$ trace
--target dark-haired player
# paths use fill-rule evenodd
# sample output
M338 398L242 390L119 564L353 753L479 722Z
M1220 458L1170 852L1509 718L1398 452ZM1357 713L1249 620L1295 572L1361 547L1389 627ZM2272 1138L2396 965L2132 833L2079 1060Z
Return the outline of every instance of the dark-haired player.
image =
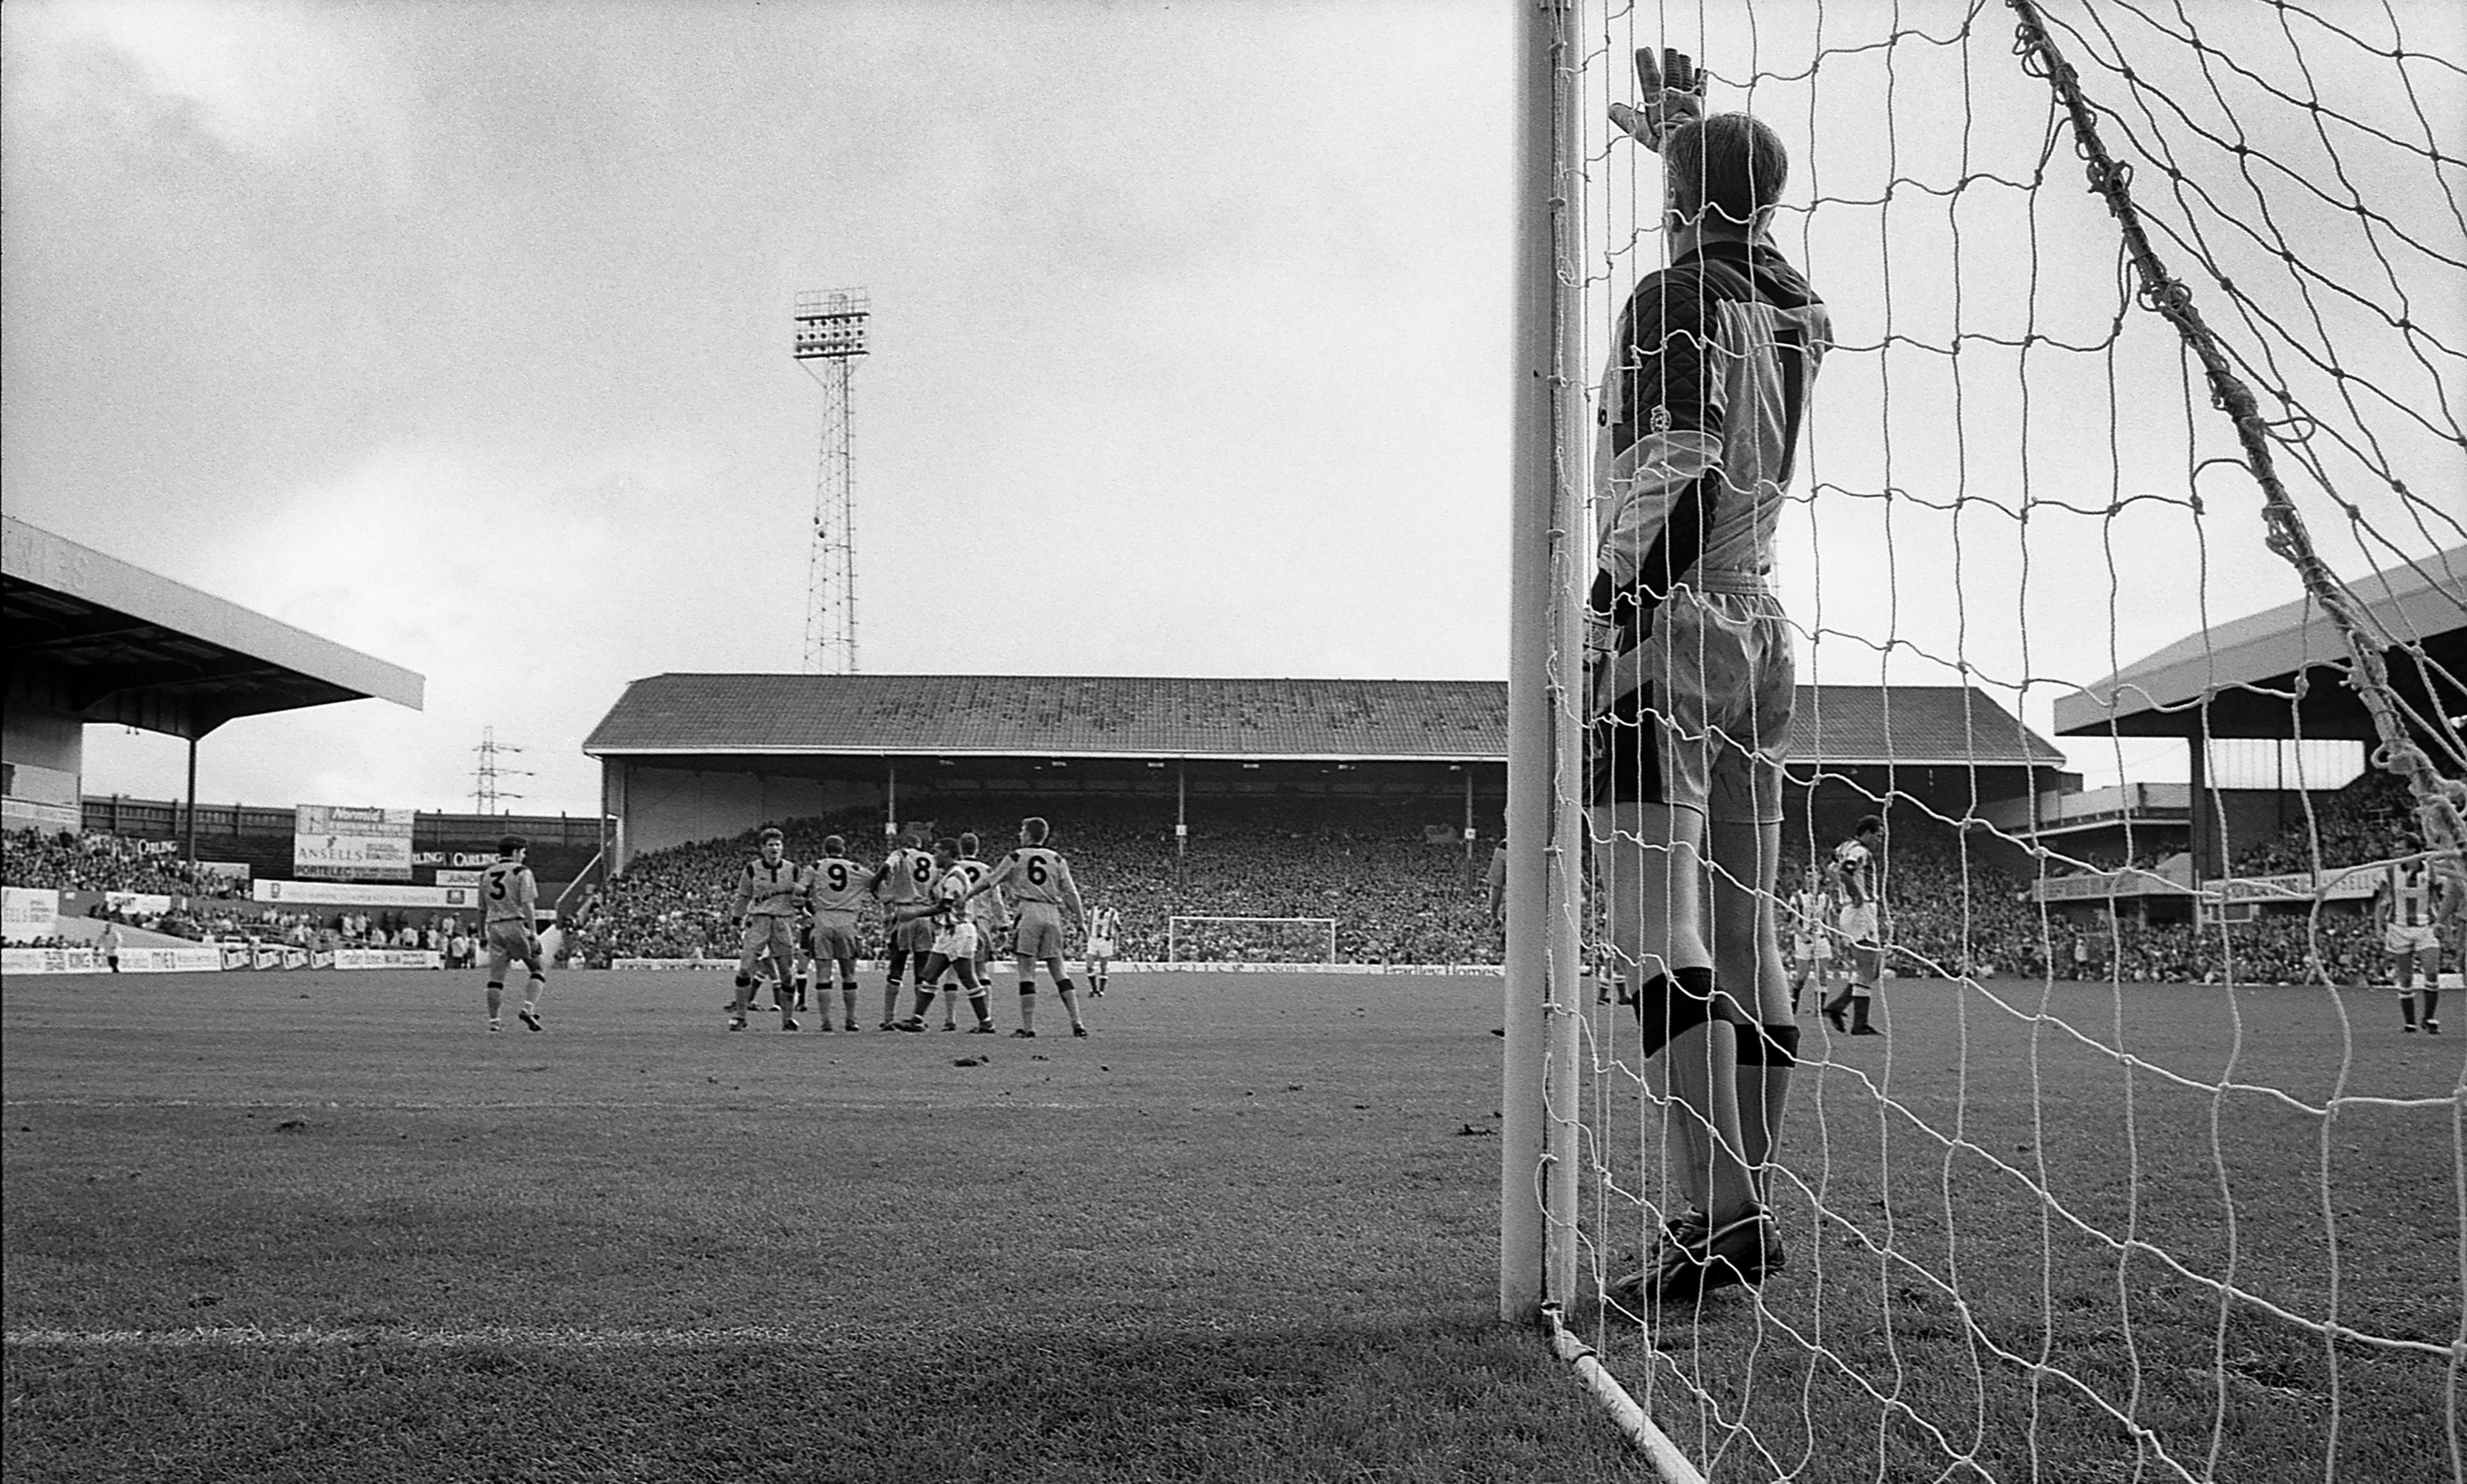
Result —
M1879 871L1887 835L1882 818L1870 814L1858 821L1852 837L1836 847L1831 860L1831 872L1841 888L1843 899L1837 925L1849 949L1850 975L1840 994L1822 1004L1822 1012L1835 1032L1857 1036L1882 1035L1871 1023L1872 1000L1883 978L1883 924ZM1842 1016L1846 1006L1852 1018L1845 1025Z
M501 1008L505 977L510 963L520 959L531 971L518 1019L532 1033L544 1029L537 1006L546 984L540 943L534 929L537 891L535 880L526 863L528 839L509 834L499 841L496 860L482 870L483 933L489 956L486 997L489 1031L501 1031Z
M1781 769L1795 701L1795 636L1768 578L1804 408L1831 332L1825 306L1768 237L1789 163L1776 131L1746 113L1704 115L1699 78L1684 54L1636 54L1641 107L1614 106L1613 123L1662 156L1668 266L1641 280L1616 317L1598 409L1596 571L1588 603L1588 797L1616 974L1628 980L1689 1209L1673 1215L1653 1264L1613 1289L1614 1300L1683 1302L1723 1283L1758 1283L1781 1259L1763 1194L1798 1044L1781 956L1775 888L1780 853Z
M909 910L922 912L931 922L936 933L918 978L915 1012L897 1027L910 1032L923 1032L940 977L947 971L955 975L962 990L967 995L975 1023L973 1032L990 1034L996 1029L989 1012L986 985L977 977L978 928L966 906L973 880L962 867L958 841L946 839L936 842L934 858L939 871L926 905Z
M1018 847L994 866L990 873L968 890L969 897L999 888L1014 908L1013 951L1018 970L1021 1023L1014 1037L1034 1038L1035 967L1041 961L1049 971L1076 1038L1088 1035L1065 963L1071 929L1084 918L1083 905L1066 859L1049 846L1050 824L1040 816L1022 820Z

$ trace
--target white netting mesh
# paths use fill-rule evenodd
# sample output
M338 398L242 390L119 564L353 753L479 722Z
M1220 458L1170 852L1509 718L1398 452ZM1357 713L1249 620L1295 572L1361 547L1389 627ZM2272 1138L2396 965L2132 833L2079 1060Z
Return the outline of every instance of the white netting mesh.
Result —
M2391 861L2456 866L2467 787L2467 441L2457 410L2467 358L2466 21L2443 7L1912 4L1626 5L1589 12L1573 69L1590 128L1564 155L1590 247L1573 300L1588 336L1571 381L1596 382L1618 305L1664 261L1662 161L1603 123L1609 103L1634 100L1633 51L1680 47L1706 66L1709 108L1750 110L1781 132L1793 165L1771 238L1830 305L1833 330L1771 558L1799 665L1779 857L1717 860L1709 878L1749 892L1823 866L1861 815L1887 817L1876 1038L1837 1035L1801 1002L1802 1043L1767 1185L1787 1265L1763 1282L1628 1320L1599 1300L1707 1191L1664 1135L1674 1106L1625 1009L1561 992L1560 1014L1581 1017L1578 1204L1571 1321L1650 1412L1714 1478L2467 1478L2456 1395L2467 1340L2467 1081L2451 1043L2403 1033L2382 926L2412 878L2377 898ZM1589 448L1566 448L1569 529L1597 528ZM1558 904L1594 933L1613 842L1592 816L1594 902ZM2443 973L2461 967L2456 926L2436 930ZM1827 936L1785 910L1781 943Z

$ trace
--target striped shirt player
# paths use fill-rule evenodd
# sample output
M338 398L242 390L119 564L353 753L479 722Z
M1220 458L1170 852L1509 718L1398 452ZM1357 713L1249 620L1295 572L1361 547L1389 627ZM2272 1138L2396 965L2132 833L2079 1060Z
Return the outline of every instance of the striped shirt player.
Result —
M1841 992L1822 1006L1822 1013L1837 1031L1854 1035L1879 1035L1870 1023L1872 998L1881 982L1883 956L1879 867L1887 832L1881 817L1870 815L1859 820L1852 838L1834 848L1829 866L1844 897L1837 923L1850 949L1850 978ZM1853 1019L1845 1024L1842 1011L1850 1009Z
M1020 976L1021 1025L1015 1036L1033 1037L1034 970L1039 961L1046 965L1072 1021L1074 1036L1087 1036L1072 982L1063 962L1069 946L1064 909L1072 920L1084 920L1084 908L1067 860L1047 844L1051 825L1039 816L1022 820L1019 847L995 864L989 874L970 889L970 896L1000 889L1014 909L1013 951Z
M2404 1032L2416 1031L2419 1004L2424 1031L2439 1034L2437 1015L2441 949L2440 929L2446 909L2444 882L2429 861L2418 859L2394 863L2383 868L2372 904L2383 925L2383 944L2400 999Z
M731 1029L743 1029L753 991L755 969L768 956L777 975L775 998L780 1007L783 1031L799 1028L789 1010L797 957L796 926L806 889L805 869L786 856L783 835L777 828L764 830L759 838L759 853L740 869L736 885L735 911L742 921L741 951L736 979L736 992L731 1015Z
M1820 1003L1824 996L1832 954L1832 943L1836 920L1833 900L1819 871L1806 872L1799 888L1790 895L1784 907L1792 951L1790 992L1793 1011L1797 1011L1801 990L1811 979L1816 983Z
M522 961L530 972L519 1018L530 1031L543 1029L536 1003L546 985L540 942L534 930L537 890L535 880L526 862L528 843L524 837L509 835L500 840L497 859L482 869L480 890L483 907L482 937L488 950L489 963L486 998L489 1031L500 1031L503 987L507 970L512 961Z
M1086 956L1092 997L1101 997L1106 991L1111 962L1118 954L1121 916L1117 909L1107 906L1096 909L1090 916Z
M932 859L937 871L927 890L931 910L924 919L934 931L933 944L925 956L917 985L915 1014L896 1027L903 1031L923 1032L940 979L947 973L956 977L957 986L945 1001L946 1029L953 1029L951 1004L964 991L971 1004L975 1033L993 1033L985 985L974 967L979 956L978 926L970 908L970 892L976 878L963 868L958 841L943 838L936 843Z

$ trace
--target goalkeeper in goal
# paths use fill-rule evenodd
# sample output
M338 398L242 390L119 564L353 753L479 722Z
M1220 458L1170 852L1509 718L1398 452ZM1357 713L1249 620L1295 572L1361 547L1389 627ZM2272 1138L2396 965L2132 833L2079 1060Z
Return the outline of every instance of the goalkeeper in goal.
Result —
M1799 1039L1789 1003L1775 895L1781 834L1781 768L1795 703L1794 634L1766 577L1807 397L1831 334L1826 307L1768 237L1789 162L1779 135L1747 113L1703 114L1702 80L1684 53L1636 54L1641 107L1612 106L1613 123L1662 156L1668 266L1641 280L1616 318L1602 386L1596 461L1597 562L1586 611L1590 703L1586 788L1616 971L1633 986L1644 1054L1686 1206L1666 1218L1660 1251L1610 1293L1616 1304L1679 1303L1727 1284L1757 1284L1783 1261L1764 1193Z

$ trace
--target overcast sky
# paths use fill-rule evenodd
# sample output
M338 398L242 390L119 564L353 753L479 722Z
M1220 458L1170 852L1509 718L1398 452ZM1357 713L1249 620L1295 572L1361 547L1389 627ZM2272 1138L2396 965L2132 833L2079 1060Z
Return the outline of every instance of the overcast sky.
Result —
M371 702L231 724L200 749L206 798L467 807L481 729L522 748L519 810L589 812L598 774L578 744L630 679L668 670L792 671L800 666L821 394L787 353L799 290L863 286L875 312L853 399L861 663L868 671L1451 678L1505 676L1514 4L1483 3L86 5L13 0L0 11L0 471L11 515L425 675L425 711ZM1758 5L1753 24L1705 36L1693 3L1599 23L1588 78L1603 100L1627 97L1626 47L1667 39L1712 58L1714 107L1754 105L1792 141L1795 181L1777 236L1834 305L1840 349L1819 389L1805 502L1785 525L1780 575L1817 680L1988 683L2044 731L2052 699L2192 630L2297 595L2261 542L2251 485L2194 465L2228 446L2160 321L2119 309L2115 232L2066 147L2043 163L2049 93L2014 65L2005 7L1959 5ZM2456 68L2389 60L2382 7L2328 5L2369 47L2213 3L2184 11L2223 56L2379 126L2328 125L2125 11L2068 36L2093 90L2219 198L2208 205L2144 163L2136 189L2180 223L2179 272L2210 254L2288 330L2270 361L2338 435L2306 444L2357 519L2307 485L2327 555L2347 575L2467 542L2459 374L2467 175L2425 161L2424 140L2467 138L2467 92ZM1594 320L1663 252L1635 191L1651 159L1597 140L1587 195ZM89 728L87 790L178 795L178 743ZM2467 56L2467 29L2447 5L2397 5L2407 50ZM2171 760L2071 742L2093 779ZM2318 341L2387 397L2316 374L2299 347ZM2274 330L2206 292L2223 329L2262 348ZM2244 127L2273 172L2199 139ZM2133 56L2141 92L2094 63L2101 45ZM2333 269L2319 283L2271 250L2278 241Z

